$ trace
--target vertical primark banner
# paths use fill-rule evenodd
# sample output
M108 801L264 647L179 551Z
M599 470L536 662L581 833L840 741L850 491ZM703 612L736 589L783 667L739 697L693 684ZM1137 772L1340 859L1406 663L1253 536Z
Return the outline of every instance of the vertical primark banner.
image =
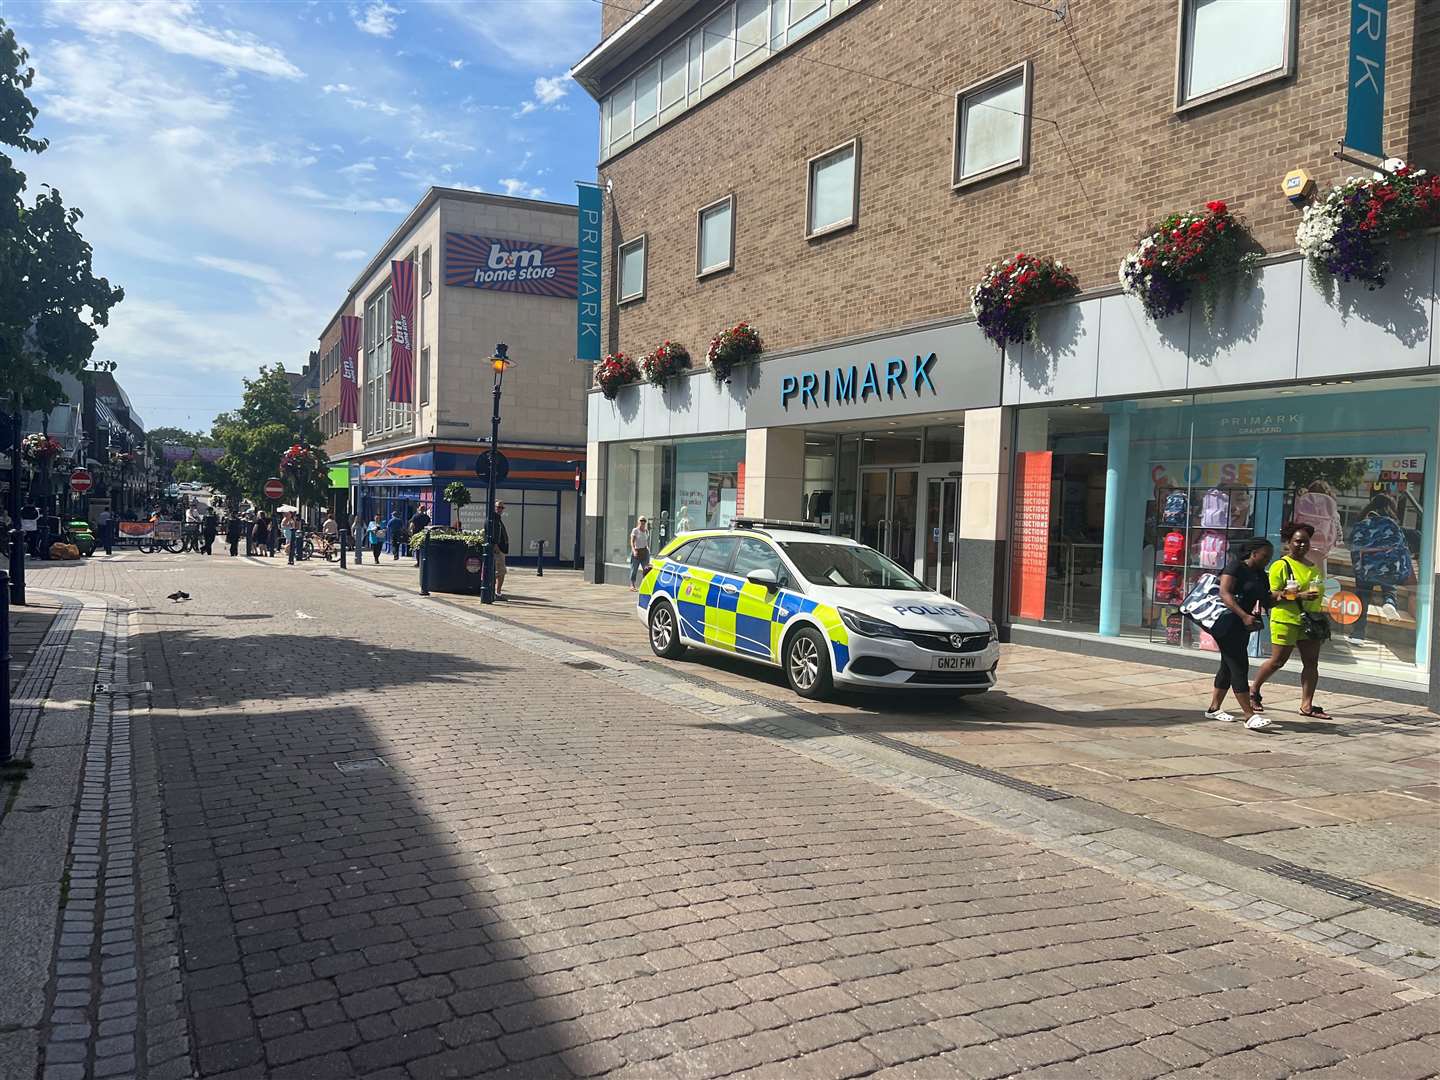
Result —
M578 283L576 361L598 364L601 357L601 280L604 192L598 185L578 181Z
M1345 147L1383 160L1383 118L1386 40L1388 16L1388 0L1351 0L1350 11L1346 129L1344 139Z

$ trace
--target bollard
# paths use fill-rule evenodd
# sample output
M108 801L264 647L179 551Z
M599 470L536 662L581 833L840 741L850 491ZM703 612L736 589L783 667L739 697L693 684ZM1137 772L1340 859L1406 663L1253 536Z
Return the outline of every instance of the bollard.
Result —
M0 690L0 766L8 763L11 758L10 635L9 584L9 574L0 568L0 676L3 680L3 686Z
M540 539L536 541L537 547L537 576L543 576L543 563L545 544L545 539Z
M430 544L428 540L430 530L428 526L424 531L423 540L419 549L419 591L422 596L431 595L428 584L429 576L428 565Z

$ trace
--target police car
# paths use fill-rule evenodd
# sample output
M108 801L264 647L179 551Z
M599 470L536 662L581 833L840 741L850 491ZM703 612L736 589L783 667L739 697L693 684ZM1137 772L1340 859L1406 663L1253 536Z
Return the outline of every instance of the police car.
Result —
M806 698L823 698L836 686L850 689L952 691L961 694L981 693L994 685L999 656L998 638L992 623L952 600L931 590L882 554L851 539L820 533L802 523L741 519L729 529L695 532L677 537L658 555L639 587L638 616L647 627L652 651L661 658L675 659L691 647L736 655L783 670L793 691Z

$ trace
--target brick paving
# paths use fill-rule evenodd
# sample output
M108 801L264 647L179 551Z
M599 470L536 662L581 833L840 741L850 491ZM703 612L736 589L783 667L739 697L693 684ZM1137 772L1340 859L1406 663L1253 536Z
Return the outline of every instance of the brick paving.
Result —
M565 667L410 606L366 596L311 573L224 560L69 568L51 581L134 596L136 660L156 686L146 726L158 773L194 1073L205 1076L937 1076L1402 1078L1434 1075L1440 1059L1440 1002L1381 975L1037 845L1011 831L983 826L733 728L704 712L662 707L615 679ZM177 606L162 598L179 583L195 598Z
M1363 882L1422 902L1440 905L1440 718L1421 707L1324 692L1318 696L1337 718L1326 723L1297 717L1298 689L1272 682L1266 696L1279 729L1261 734L1201 717L1212 677L1158 666L1006 645L996 691L983 697L930 705L856 696L832 704L799 703L776 673L711 655L696 656L682 669L719 686L768 696L854 730L879 731L986 768L1244 849ZM633 596L622 587L585 585L574 573L516 571L510 577L512 601L489 610L495 616L620 651L640 663L652 663L643 628L633 614ZM416 572L387 564L358 571L358 577L414 589ZM446 596L445 600L479 610L474 598Z

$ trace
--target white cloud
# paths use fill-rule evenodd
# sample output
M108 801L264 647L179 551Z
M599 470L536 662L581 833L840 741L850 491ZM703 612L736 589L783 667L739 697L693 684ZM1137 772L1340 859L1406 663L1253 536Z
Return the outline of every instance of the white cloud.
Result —
M344 83L336 83L332 84L327 84L322 87L322 92L326 94L338 93L347 94L354 92L354 87Z
M209 98L191 87L175 85L155 70L128 70L111 56L99 55L92 49L77 43L57 44L47 51L44 61L42 90L36 93L42 102L45 116L72 124L113 126L142 120L155 127L195 128L230 117L234 109L230 103Z
M571 80L568 73L553 77L538 77L534 83L534 97L540 104L551 105L563 98L569 91Z
M530 185L525 180L514 178L503 178L499 181L503 193L510 196L526 198L543 198L545 194L545 188Z
M404 13L401 9L396 8L381 0L364 7L363 11L351 7L351 15L356 27L365 33L380 37L390 37L396 29L395 16Z
M337 170L339 174L355 178L359 178L376 172L377 168L372 161L359 161L343 167Z
M196 257L196 262L208 268L241 277L274 287L283 287L286 281L282 274L272 268L256 263L216 256L201 255Z
M399 115L402 110L386 102L378 100L373 101L363 98L352 96L345 99L348 104L357 109L376 112L385 116L392 116Z
M503 58L532 70L553 70L557 57L577 58L586 54L599 39L600 5L569 0L526 0L522 3L475 3L471 0L436 0L426 8L446 14L461 32L473 35L490 51ZM638 8L644 4L629 5Z
M294 79L304 78L304 73L286 58L280 49L262 42L252 35L210 26L201 20L198 5L192 0L51 0L50 13L72 22L89 35L96 37L136 36L174 55L187 56L214 63L233 71L246 71L275 78Z
M335 259L341 261L359 261L365 259L369 253L363 249L347 249L334 252L333 254Z
M462 59L454 59L449 62L449 66L454 70L458 71L464 68L466 64L466 61Z

